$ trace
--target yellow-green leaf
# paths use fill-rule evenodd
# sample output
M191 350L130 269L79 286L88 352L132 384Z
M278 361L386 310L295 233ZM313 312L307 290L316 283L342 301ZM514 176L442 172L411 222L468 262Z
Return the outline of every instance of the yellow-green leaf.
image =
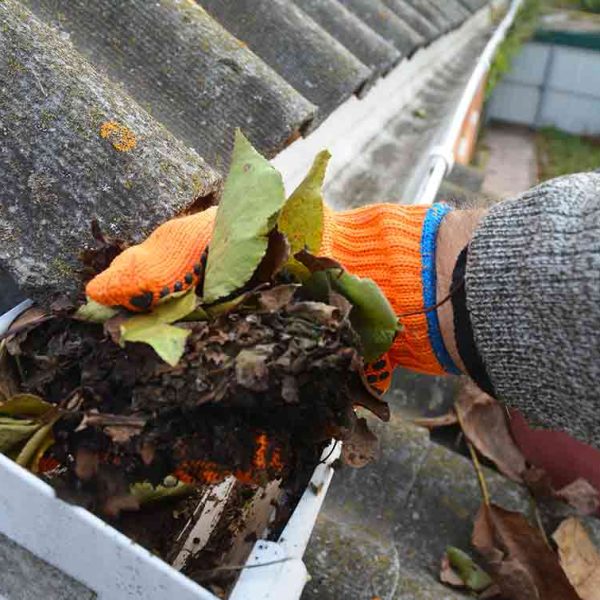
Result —
M241 288L249 281L267 250L269 233L274 227L280 211L285 201L285 193L281 175L268 161L256 151L242 133L237 129L231 165L217 212L214 229L209 249L204 286L204 302L210 304Z
M174 480L172 485L168 486L164 485L153 486L150 482L143 482L132 484L129 489L131 495L138 499L141 504L146 504L170 498L182 496L190 493L194 490L193 486L185 484L180 481Z
M75 318L85 321L97 323L103 323L117 314L117 310L107 306L98 303L92 299L88 298L86 303L78 308L74 315Z
M40 397L36 395L24 393L20 393L12 396L7 402L0 404L0 414L15 416L18 415L29 417L40 417L55 406L45 401Z
M295 254L304 249L314 254L318 254L321 246L323 230L324 214L324 204L322 191L326 170L331 154L325 149L317 155L309 172L287 201L278 219L278 228L287 238L291 246L290 258L285 266L294 275L302 281L308 278L310 274L307 268L294 258Z
M151 346L160 357L171 366L176 366L185 351L185 344L190 331L171 325L163 323L156 323L154 325L131 329L122 335L122 341L146 343Z
M190 331L171 325L171 323L182 320L195 310L197 301L194 288L183 295L169 299L155 307L153 311L147 314L134 316L122 323L120 328L121 332L120 342L123 346L125 342L139 342L149 344L163 360L172 366L175 366L185 351L185 342Z
M0 452L6 452L16 445L28 439L40 428L40 424L30 420L19 419L15 419L7 417L0 417Z
M57 414L54 419L40 427L29 439L17 456L16 460L17 464L27 468L34 460L39 450L43 447L48 448L48 438L52 439L52 427L53 425L59 417ZM39 457L36 461L39 462Z

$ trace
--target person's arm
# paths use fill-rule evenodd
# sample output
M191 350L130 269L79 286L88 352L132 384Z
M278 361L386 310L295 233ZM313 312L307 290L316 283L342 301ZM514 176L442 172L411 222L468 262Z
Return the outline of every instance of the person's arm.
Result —
M532 424L564 430L585 442L600 446L600 173L586 173L555 179L530 190L517 199L505 201L493 207L477 226L478 215L460 210L450 214L442 225L438 240L438 296L444 296L451 285L450 268L464 271L465 306L454 301L438 309L444 340L455 361L498 399L521 410ZM466 254L457 268L456 258L468 241Z

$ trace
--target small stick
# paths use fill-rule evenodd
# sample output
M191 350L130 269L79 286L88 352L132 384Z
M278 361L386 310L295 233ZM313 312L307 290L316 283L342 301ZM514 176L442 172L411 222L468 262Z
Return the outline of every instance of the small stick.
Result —
M548 548L551 548L551 545L549 541L542 523L540 513L538 509L537 503L532 495L529 496L530 503L536 523L540 531L542 537L544 541Z
M465 432L463 421L459 410L456 410L457 418L469 450L472 461L478 480L484 504L489 507L490 505L490 495L476 451Z

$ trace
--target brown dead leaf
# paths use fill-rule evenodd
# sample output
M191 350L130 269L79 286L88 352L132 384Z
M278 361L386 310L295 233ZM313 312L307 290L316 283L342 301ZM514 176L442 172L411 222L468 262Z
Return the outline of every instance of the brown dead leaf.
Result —
M317 323L327 325L335 321L340 322L340 314L337 308L321 302L306 301L304 302L299 302L289 307L288 312L291 314L299 315Z
M292 299L299 286L295 284L291 284L287 285L280 285L267 290L264 290L257 293L258 309L259 312L275 312L286 306Z
M349 315L353 307L349 300L348 300L342 295L334 291L330 291L328 304L338 309L340 313L341 319L346 319Z
M314 256L305 250L302 250L294 255L294 258L304 265L312 273L332 269L338 269L343 272L343 268L340 263L331 258Z
M140 507L140 503L139 499L132 495L118 495L107 498L102 507L101 510L108 518L117 518L122 511L137 511Z
M79 480L86 481L92 479L97 474L100 462L99 457L97 453L85 448L78 448L75 457L75 467L74 471Z
M529 466L522 474L523 482L535 498L541 499L554 497L554 492L550 478L544 469L533 466Z
M285 235L274 229L269 234L267 250L262 260L256 270L249 285L250 289L261 283L269 282L273 279L274 275L280 271L287 261L290 254L290 245Z
M481 390L471 381L465 380L455 405L455 409L459 414L463 427L463 432L480 453L493 462L504 475L517 482L522 482L522 474L526 467L525 459L513 440L508 427L505 410L496 400Z
M52 318L52 315L48 314L46 311L39 307L33 306L20 315L11 325L7 332L2 337L10 338L10 337L33 328L43 322Z
M125 444L133 437L140 434L143 429L140 427L124 425L117 425L115 426L109 426L104 428L104 432L115 444Z
M556 492L556 497L572 506L582 515L590 515L595 514L600 506L600 500L598 491L589 482L584 479L580 478L569 484Z
M486 559L495 582L502 591L503 596L511 600L579 600L577 595L561 568L556 555L546 544L538 530L532 527L522 514L509 511L492 504L482 506L475 520L472 538L473 545Z
M0 341L0 403L7 401L10 398L18 392L18 380L16 370L10 361L8 352L4 340Z
M569 580L576 590L582 600L600 600L600 554L588 535L582 523L573 516L562 522L552 537L557 544L561 565Z
M343 441L341 456L344 463L355 468L361 468L378 458L380 450L378 438L368 429L366 419L362 418L356 420L353 431Z
M391 418L389 405L378 396L375 392L371 391L371 386L368 386L365 378L365 380L352 385L349 391L353 406L360 406L368 410L384 422L388 422Z
M121 326L127 321L129 317L125 314L118 314L113 317L105 321L103 325L104 331L111 339L115 344L120 344L121 340Z
M241 386L251 390L259 392L268 390L268 369L266 363L269 353L262 352L258 346L253 349L243 349L237 356L235 360L235 370L237 382Z

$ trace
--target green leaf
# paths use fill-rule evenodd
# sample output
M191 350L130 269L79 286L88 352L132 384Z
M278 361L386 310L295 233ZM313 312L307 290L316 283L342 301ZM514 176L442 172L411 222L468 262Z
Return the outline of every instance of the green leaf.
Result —
M341 275L334 273L330 275L330 281L333 289L344 296L353 306L349 316L353 328L360 336L363 348L363 354L366 361L375 360L387 352L392 345L399 328L398 318L389 302L375 282L369 278L361 279L344 271Z
M211 303L230 294L244 286L249 280L259 264L267 249L269 232L273 229L278 215L285 201L285 192L281 176L264 157L259 154L241 132L237 129L231 165L217 213L212 237L209 249L204 286L204 303Z
M470 556L458 548L450 546L446 549L446 553L451 566L456 570L460 577L468 588L476 592L481 592L488 588L492 583L491 577L476 564Z
M315 255L319 252L322 241L324 217L324 212L322 188L328 163L332 156L326 149L317 155L308 174L288 199L278 219L278 230L286 235L291 248L291 256L286 265L287 269L301 281L308 279L310 275L308 269L292 256L300 251L307 250Z
M100 304L89 298L88 297L87 303L79 307L73 316L77 319L97 323L103 323L105 322L117 314L117 310L107 306Z
M0 404L0 414L9 415L13 416L18 415L29 417L37 417L41 416L55 407L36 395L24 393L20 393L12 396L7 402Z
M0 417L0 452L6 452L16 445L28 439L40 428L40 424L30 420L16 419L5 417Z
M172 366L176 365L185 351L185 343L190 331L183 329L169 324L183 319L196 310L197 300L194 289L190 289L187 293L170 299L156 306L151 313L135 316L122 323L120 328L121 334L120 342L122 346L126 342L140 342L149 344L163 360Z

